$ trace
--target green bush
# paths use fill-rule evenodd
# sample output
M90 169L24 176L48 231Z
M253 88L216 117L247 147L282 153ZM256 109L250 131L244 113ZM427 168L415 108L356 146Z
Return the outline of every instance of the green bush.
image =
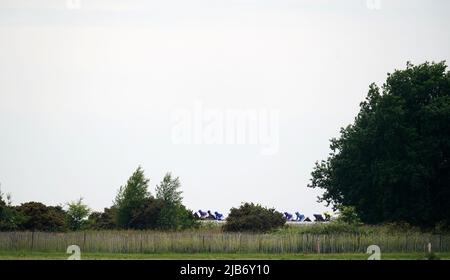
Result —
M0 190L0 231L10 231L17 230L20 223L22 217L11 204L10 198L11 197L7 196L7 200L6 202L3 198L3 194Z
M237 208L232 208L224 226L224 231L239 232L267 232L281 227L285 224L286 220L284 218L282 213L275 211L275 209L271 209L263 207L260 205L256 205L252 203L246 203Z
M198 226L198 223L195 218L192 212L187 209L184 205L180 204L174 204L165 202L166 203L161 212L158 222L158 229L165 230L179 230L192 228Z
M401 233L409 233L422 232L425 230L418 227L413 226L406 222L395 222L391 223L387 223L380 226L381 232L385 234L395 234L400 232Z
M104 212L93 212L89 215L87 223L87 227L88 229L97 230L107 230L114 229L118 228L115 222L115 209L116 208L113 207L109 208L104 208Z
M143 205L133 211L129 223L129 227L135 229L156 229L158 226L158 222L161 215L161 212L164 207L164 201L160 199L156 199L152 197L146 199Z
M435 254L436 253L430 252L432 253L428 253L425 255L425 259L428 260L440 260L440 257Z
M66 222L67 218L66 213L60 206L47 206L41 203L37 202L28 202L22 204L16 208L18 212L23 218L19 226L20 230L37 231L49 231L54 232L65 231L67 230L67 226Z
M361 221L354 207L350 206L341 206L339 209L340 213L337 219L340 222L351 225L360 225L361 223Z
M134 210L129 223L129 227L135 229L147 229L170 230L177 230L195 227L197 223L194 218L193 214L181 204L174 204L161 199L151 197L146 199L145 203L140 207Z

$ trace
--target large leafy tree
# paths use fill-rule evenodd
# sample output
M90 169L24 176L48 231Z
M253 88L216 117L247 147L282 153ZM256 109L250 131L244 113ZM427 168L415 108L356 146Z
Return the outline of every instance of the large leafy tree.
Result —
M328 159L316 164L309 187L325 189L324 195L319 199L337 207L353 206L364 223L376 223L402 221L421 226L431 226L439 222L450 223L450 73L446 69L445 61L440 63L427 63L415 66L408 62L406 70L398 70L388 76L386 83L380 88L374 84L371 85L366 100L360 104L360 111L352 124L341 130L340 138L332 139L330 147L332 151Z
M144 170L140 166L137 169L128 180L126 186L121 186L117 195L115 199L114 205L116 218L116 222L119 228L130 228L130 222L135 212L139 209L144 205L145 205L150 195L148 188L149 179L145 178Z

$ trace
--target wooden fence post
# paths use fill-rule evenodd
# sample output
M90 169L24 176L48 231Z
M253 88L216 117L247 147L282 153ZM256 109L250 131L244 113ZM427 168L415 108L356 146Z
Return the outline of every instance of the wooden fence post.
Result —
M86 240L86 231L84 231L83 234L83 249L81 250L85 250Z
M321 253L320 242L320 237L317 237L317 253L320 254Z
M31 251L33 251L34 247L34 231L32 232L31 241Z

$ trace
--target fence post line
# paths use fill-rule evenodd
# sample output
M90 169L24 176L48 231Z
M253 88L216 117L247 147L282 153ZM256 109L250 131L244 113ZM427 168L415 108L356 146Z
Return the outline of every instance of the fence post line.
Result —
M202 235L202 251L205 252L205 237L206 236Z
M34 247L34 233L36 232L32 231L31 242L31 251L33 251Z
M86 231L84 231L83 234L83 250L85 250L86 240Z
M317 252L319 255L321 250L320 245L320 236L318 236L317 239Z
M140 253L143 253L143 235L141 231L139 237L140 235L140 250L139 248Z

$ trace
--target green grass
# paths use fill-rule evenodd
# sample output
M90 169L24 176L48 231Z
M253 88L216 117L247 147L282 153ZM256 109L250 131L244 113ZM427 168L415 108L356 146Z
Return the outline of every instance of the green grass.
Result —
M131 254L109 253L84 253L80 257L85 260L106 260L110 259L117 260L204 260L208 259L217 260L367 260L368 254L220 254L222 253L209 254L204 253L198 254L175 254L171 253L157 254ZM70 255L59 252L40 252L18 251L2 251L0 254L0 260L65 260ZM381 255L383 260L421 260L425 259L425 254L421 253L389 253ZM436 255L441 259L445 259L450 260L450 253L437 253Z
M375 244L381 248L383 253L422 253L426 251L430 242L435 252L450 252L450 235L435 235L420 232L406 233L326 233L329 229L323 228L316 234L296 232L297 229L287 229L269 234L235 233L228 233L201 231L165 232L143 231L96 231L58 233L36 232L0 232L0 251L64 252L69 245L79 245L84 253L94 253L163 254L168 253L211 254L231 254L235 253L244 254L270 254L327 253L333 254L340 253L364 253L368 246Z
M0 232L0 259L65 259L69 256L64 253L69 245L79 245L82 249L82 259L303 259L367 259L368 256L364 254L370 245L378 245L381 249L383 259L424 259L429 244L434 252L439 252L438 257L442 259L450 259L450 233L423 232L417 229L402 225L367 226L363 225L358 226L335 223L328 224L290 225L269 233L225 233L215 224L206 224L195 230L172 232L124 230L67 232L63 233L34 232Z

